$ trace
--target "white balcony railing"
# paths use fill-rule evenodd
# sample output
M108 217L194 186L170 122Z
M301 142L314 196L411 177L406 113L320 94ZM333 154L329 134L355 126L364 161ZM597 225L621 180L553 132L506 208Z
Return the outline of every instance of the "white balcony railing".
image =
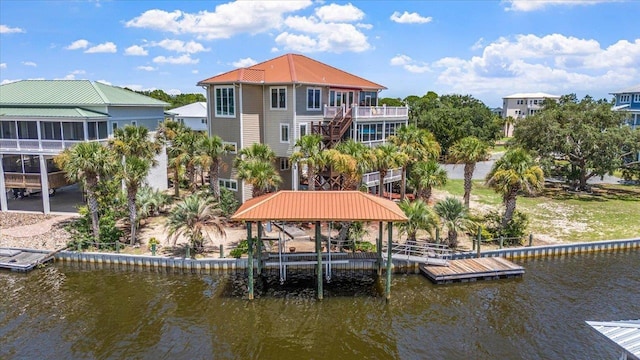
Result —
M408 118L408 107L398 107L376 106L362 106L352 105L352 115L355 120L362 119L369 119L398 118ZM324 119L332 119L340 112L346 115L347 109L345 105L342 106L324 106Z
M33 151L52 152L59 152L67 148L69 148L78 143L83 142L82 140L48 140L26 139L0 139L0 150L10 151L11 150ZM99 140L89 140L92 141L98 141L102 143L106 143L108 139L101 139Z
M379 185L380 177L380 172L370 172L372 173L367 173L363 175L363 183L369 187ZM396 168L388 171L384 178L383 184L401 180L402 176L402 168Z

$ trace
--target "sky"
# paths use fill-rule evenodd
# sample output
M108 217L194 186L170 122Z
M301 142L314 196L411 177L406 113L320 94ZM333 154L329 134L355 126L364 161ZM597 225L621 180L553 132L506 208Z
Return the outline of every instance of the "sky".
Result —
M86 79L139 90L161 89L170 94L205 92L196 82L239 67L246 67L288 53L301 54L386 86L380 97L403 98L427 93L472 95L491 107L502 106L502 97L520 92L542 92L559 95L574 93L580 97L611 98L609 93L640 84L640 0L593 0L353 1L349 2L317 1L118 1L96 0L60 1L0 0L0 83L31 79Z

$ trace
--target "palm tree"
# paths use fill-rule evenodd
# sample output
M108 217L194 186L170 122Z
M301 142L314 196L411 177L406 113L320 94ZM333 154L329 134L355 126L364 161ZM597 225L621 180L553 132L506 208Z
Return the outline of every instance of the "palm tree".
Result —
M383 197L384 181L389 169L405 166L409 159L407 155L399 150L397 146L390 143L385 143L372 149L373 154L372 161L373 168L379 172L379 196Z
M290 158L290 162L307 165L308 190L315 191L316 174L322 163L322 152L321 148L322 142L322 137L317 134L309 134L301 137L296 141L295 145L299 149L293 153Z
M126 157L121 170L117 175L123 182L126 188L127 202L129 213L130 228L131 232L130 239L130 245L135 245L136 237L136 233L138 222L138 213L136 200L138 191L142 184L145 180L151 167L151 160L131 156L133 157Z
M219 200L220 196L219 179L219 169L222 164L222 156L227 153L227 149L222 140L219 136L215 135L213 136L203 137L199 143L199 154L197 157L197 162L203 167L208 169L209 177L209 183L210 189L214 195L215 199Z
M89 211L91 216L92 230L95 239L99 240L99 216L98 201L96 195L96 191L100 180L113 173L116 163L113 153L106 147L97 142L81 142L70 148L66 149L59 155L54 158L56 165L65 172L66 177L72 182L80 181L83 185L86 192Z
M192 191L197 187L196 178L196 166L198 163L199 142L203 135L199 133L191 131L187 131L179 134L176 138L173 143L175 147L174 154L176 163L185 166L186 172L189 182L189 186Z
M165 227L168 232L167 240L175 244L179 237L184 236L188 238L192 247L198 252L203 251L204 240L210 240L209 232L213 232L221 236L226 236L224 228L219 216L219 210L216 203L211 202L197 194L193 194L188 196L171 210Z
M370 170L372 165L373 155L372 149L364 144L353 139L349 139L339 143L334 150L325 150L326 157L332 160L330 161L335 170L343 173L345 180L344 189L348 189L359 188L362 183L362 176ZM331 155L332 151L338 152Z
M426 129L420 129L413 125L400 127L395 134L388 139L391 143L399 147L400 150L408 156L409 160L402 168L401 193L401 199L404 199L406 191L406 183L408 168L410 164L420 161L436 160L440 154L441 148L434 135Z
M430 160L425 162L422 161L415 164L412 168L409 179L409 183L415 190L416 196L428 203L430 201L433 187L437 187L446 185L448 178L446 170L441 167L435 160Z
M467 208L469 208L471 189L472 191L472 179L475 168L477 162L487 160L490 154L488 144L473 136L469 136L458 140L450 149L449 157L456 163L464 165L464 203Z
M240 163L237 169L237 178L248 182L253 187L252 196L257 197L269 192L272 189L277 187L282 181L280 176L274 166L273 163L257 159L252 159Z
M486 177L486 183L497 192L502 194L505 207L505 212L502 221L502 227L506 227L508 223L512 220L516 207L516 203L517 197L520 192L527 194L534 194L544 187L544 172L534 161L530 154L525 150L521 148L514 148L507 151L504 156L497 160L491 170Z
M112 147L122 160L122 169L118 176L123 182L127 189L127 199L131 232L130 244L134 245L136 240L137 218L137 208L136 199L137 191L145 180L152 166L158 163L154 157L162 151L162 144L158 141L154 141L150 139L148 129L140 126L132 126L128 125L123 128L118 128L114 133L114 138L110 142Z
M180 152L179 144L175 143L176 139L180 137L184 132L190 132L192 130L179 122L170 120L162 122L156 133L156 141L167 146L168 165L173 171L174 197L179 197L181 174L183 168L181 160L178 156Z
M250 146L239 151L238 155L234 160L234 166L237 171L237 179L246 181L253 186L252 196L256 197L266 193L279 185L283 181L275 168L273 163L276 158L275 153L267 144L255 143Z
M436 214L428 207L427 203L420 199L414 201L410 201L407 199L402 199L398 205L407 217L409 221L397 224L400 234L407 234L407 243L415 245L418 231L423 230L431 233L438 225L438 220Z
M452 197L448 197L444 200L440 201L435 204L434 209L436 213L441 219L448 232L447 239L448 243L451 248L456 248L458 244L458 232L468 230L474 227L475 223L470 219L468 210L460 200Z

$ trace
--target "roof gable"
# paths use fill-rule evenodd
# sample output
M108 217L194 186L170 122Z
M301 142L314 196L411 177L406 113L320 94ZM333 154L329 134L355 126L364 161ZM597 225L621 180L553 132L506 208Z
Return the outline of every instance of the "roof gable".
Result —
M12 105L29 106L79 106L114 105L159 106L165 107L167 103L122 88L87 80L25 80L6 84L0 86L0 104L6 106Z
M207 102L197 102L189 104L165 111L170 114L173 114L180 117L207 117Z
M275 84L296 83L349 88L377 90L386 89L386 87L302 55L296 54L287 54L246 68L240 68L200 81L197 85L212 84L244 83L261 84Z

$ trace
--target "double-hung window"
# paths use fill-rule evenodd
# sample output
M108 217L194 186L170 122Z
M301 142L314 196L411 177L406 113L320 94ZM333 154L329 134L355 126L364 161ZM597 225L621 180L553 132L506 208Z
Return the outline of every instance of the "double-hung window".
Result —
M286 91L286 87L274 87L270 89L271 91L271 109L285 110L286 108L286 98L287 96Z
M307 88L307 110L310 111L317 111L321 110L321 89L319 88Z
M285 123L281 123L280 126L280 142L283 143L289 143L289 134L290 136L289 129L289 124Z
M217 117L235 117L235 104L234 87L215 87L215 113Z

